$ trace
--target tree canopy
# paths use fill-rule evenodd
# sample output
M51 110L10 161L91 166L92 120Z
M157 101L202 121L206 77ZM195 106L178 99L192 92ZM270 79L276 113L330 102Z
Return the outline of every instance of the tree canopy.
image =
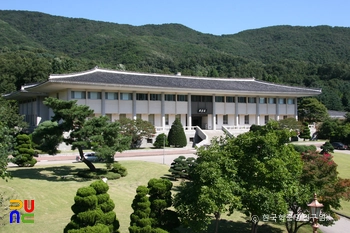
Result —
M104 116L96 117L91 117L93 110L89 109L89 107L85 105L79 105L74 101L66 101L50 97L45 99L44 104L51 108L54 114L51 121L59 123L55 126L50 125L49 129L55 132L59 131L61 136L65 131L69 135L62 140L67 144L71 145L73 150L78 149L81 159L91 170L95 170L95 166L89 161L84 158L84 149L91 149L97 152L97 155L109 161L114 161L114 155L116 151L120 152L129 148L130 142L130 138L121 134L121 127L118 122L110 122L108 117Z

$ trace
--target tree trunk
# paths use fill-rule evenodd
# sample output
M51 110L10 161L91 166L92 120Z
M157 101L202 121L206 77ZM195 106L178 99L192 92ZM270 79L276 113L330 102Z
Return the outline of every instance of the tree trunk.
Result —
M214 213L216 220L216 224L215 233L218 233L219 222L220 218L220 214L221 213L218 212Z
M257 233L258 226L258 222L254 223L256 222L252 222L252 229L251 233Z
M80 147L78 147L79 154L82 162L83 162L89 167L90 171L95 171L96 169L94 165L91 161L85 159L83 151L84 150Z

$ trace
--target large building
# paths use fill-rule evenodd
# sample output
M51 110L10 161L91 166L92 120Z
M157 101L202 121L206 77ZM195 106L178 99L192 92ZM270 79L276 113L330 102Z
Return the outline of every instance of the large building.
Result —
M25 115L26 121L33 127L50 118L53 113L42 103L46 96L54 97L64 100L77 100L77 104L85 104L95 111L95 116L106 115L113 121L124 117L136 119L141 118L152 123L158 132L168 131L175 118L179 118L186 130L191 131L197 126L204 130L229 130L234 134L236 129L249 128L252 124L263 125L271 119L277 120L291 117L297 119L297 97L316 96L321 93L321 89L314 89L282 85L257 80L253 78L221 78L185 77L180 74L175 75L153 74L108 70L97 68L79 73L51 75L46 82L25 86L19 91L4 95L6 99L19 100L20 114Z

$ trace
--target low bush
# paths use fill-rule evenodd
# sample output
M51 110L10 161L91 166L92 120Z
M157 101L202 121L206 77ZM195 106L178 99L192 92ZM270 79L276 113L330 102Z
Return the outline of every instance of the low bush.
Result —
M125 177L128 173L127 174L127 169L120 164L121 163L116 162L114 163L113 164L113 168L112 166L111 172L113 172L121 175L121 177Z

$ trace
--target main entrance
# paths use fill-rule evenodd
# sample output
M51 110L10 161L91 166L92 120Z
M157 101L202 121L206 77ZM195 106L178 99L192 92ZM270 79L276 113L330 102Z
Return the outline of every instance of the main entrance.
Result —
M206 115L192 115L192 126L198 126L203 129L208 129L208 116Z

